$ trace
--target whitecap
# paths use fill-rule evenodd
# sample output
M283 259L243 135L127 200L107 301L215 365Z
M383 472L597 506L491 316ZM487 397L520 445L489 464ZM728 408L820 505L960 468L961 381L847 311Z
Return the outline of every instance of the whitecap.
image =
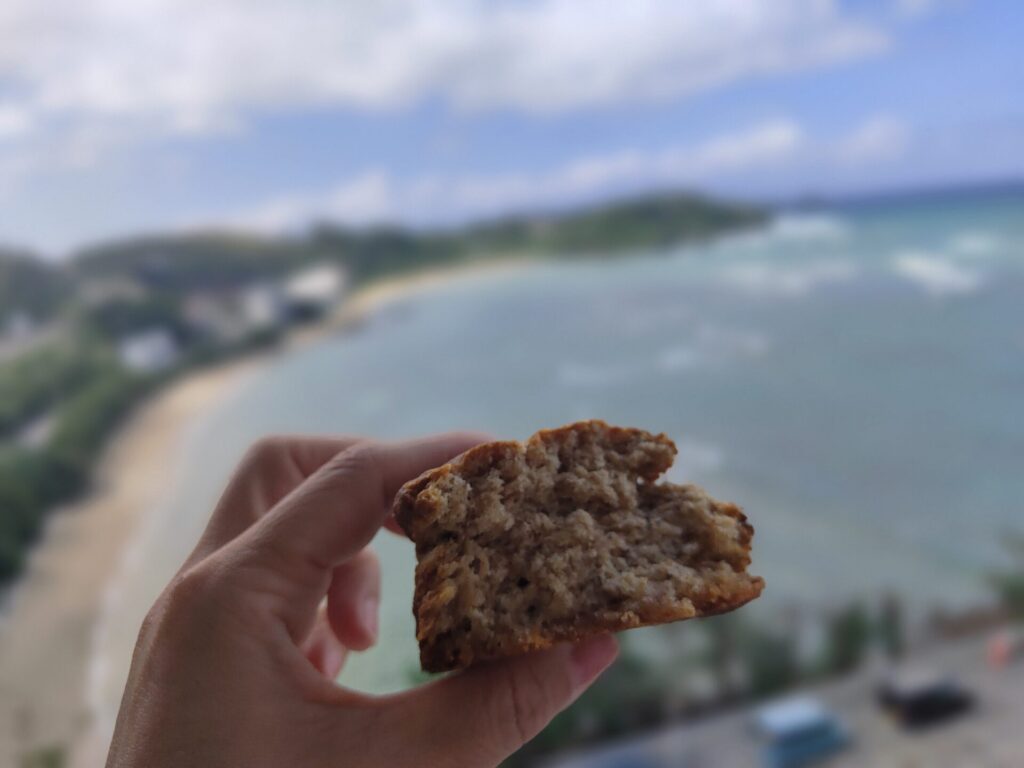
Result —
M977 257L986 256L993 253L999 247L999 241L996 236L989 232L974 230L968 230L956 234L950 241L949 248L954 254L965 257Z
M913 283L930 295L939 296L974 293L986 282L982 275L934 254L924 251L905 251L897 254L893 259L892 268L896 274Z
M725 327L705 322L699 325L690 341L673 345L662 350L657 356L655 364L659 370L670 373L697 368L703 365L723 364L739 359L747 359L759 357L765 354L770 348L770 340L765 334L755 331Z
M825 243L842 241L848 238L851 229L846 221L833 214L815 213L785 213L773 217L765 226L737 232L721 239L718 243L725 248L743 250L756 249L783 241L788 243L799 242Z
M755 295L790 297L802 296L823 285L850 281L856 277L857 269L851 262L839 259L832 259L810 263L800 266L782 266L769 262L746 262L728 265L719 272L719 279L731 288Z

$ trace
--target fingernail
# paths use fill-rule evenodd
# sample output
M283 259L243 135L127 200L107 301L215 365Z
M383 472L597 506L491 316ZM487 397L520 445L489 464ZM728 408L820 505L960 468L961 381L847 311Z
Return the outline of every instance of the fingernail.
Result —
M377 598L371 596L364 599L360 611L361 620L364 628L374 641L377 639L379 627L379 602Z
M613 635L601 635L586 640L574 646L571 651L570 658L574 685L578 688L586 686L614 661L618 652L618 644Z

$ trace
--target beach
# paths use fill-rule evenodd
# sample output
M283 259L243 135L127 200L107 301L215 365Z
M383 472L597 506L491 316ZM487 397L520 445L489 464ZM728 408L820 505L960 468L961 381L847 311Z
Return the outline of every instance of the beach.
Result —
M173 382L137 408L109 442L95 474L93 491L86 497L54 512L22 575L12 589L0 621L0 768L18 766L20 757L41 749L62 749L72 766L102 766L106 749L106 729L95 729L95 713L88 694L90 674L94 674L99 618L109 601L135 534L173 485L190 430L236 391L241 384L287 354L347 328L354 328L373 310L459 276L511 269L512 261L429 270L376 282L352 294L325 321L295 329L279 348L193 372Z
M55 512L23 575L13 591L0 634L0 765L17 765L17 755L39 748L70 745L88 728L89 716L84 695L95 621L106 589L134 528L170 482L183 435L194 417L221 401L260 361L249 359L203 371L174 383L139 408L110 444L96 474L94 491L88 498Z

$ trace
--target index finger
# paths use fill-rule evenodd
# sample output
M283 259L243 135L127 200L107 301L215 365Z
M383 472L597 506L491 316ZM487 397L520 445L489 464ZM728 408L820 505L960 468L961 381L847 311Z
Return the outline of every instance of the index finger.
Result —
M422 439L388 443L372 442L358 443L343 451L329 461L237 540L240 549L253 564L262 565L287 583L277 585L276 591L282 599L281 607L299 627L308 618L307 614L323 596L323 582L335 567L358 553L375 535L390 512L391 504L401 485L487 439L484 435L472 433L451 433Z
M189 562L195 561L222 547L245 531L284 498L335 456L363 439L355 436L334 437L297 435L276 435L262 438L249 448L228 483Z

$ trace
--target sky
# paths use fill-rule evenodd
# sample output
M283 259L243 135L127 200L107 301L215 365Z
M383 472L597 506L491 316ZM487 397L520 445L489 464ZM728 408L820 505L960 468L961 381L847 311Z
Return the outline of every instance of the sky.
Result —
M888 189L1024 177L1024 3L1012 0L376 0L4 0L0 4L0 241L59 258L88 243L145 233L223 226L270 233L299 230L317 219L360 225L385 222L431 227L513 212L564 208L652 190L684 188L744 199L773 200L810 194L840 196Z

